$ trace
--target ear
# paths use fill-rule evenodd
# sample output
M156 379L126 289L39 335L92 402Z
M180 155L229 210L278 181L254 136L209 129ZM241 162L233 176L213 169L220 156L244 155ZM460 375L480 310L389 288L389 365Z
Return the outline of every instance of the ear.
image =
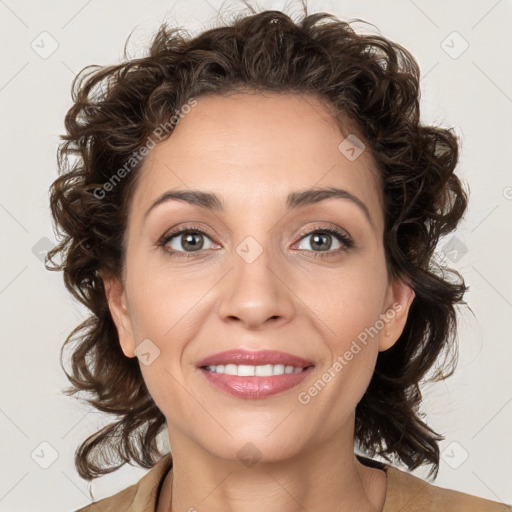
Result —
M130 358L135 357L134 351L136 346L133 331L132 323L127 304L126 293L125 288L120 278L114 276L108 272L102 270L101 274L103 279L106 296L112 317L117 329L120 344L124 354Z
M402 333L405 326L411 304L415 296L414 290L401 279L397 278L390 283L388 289L386 296L386 308L381 317L385 323L379 334L379 351L385 351L394 345Z

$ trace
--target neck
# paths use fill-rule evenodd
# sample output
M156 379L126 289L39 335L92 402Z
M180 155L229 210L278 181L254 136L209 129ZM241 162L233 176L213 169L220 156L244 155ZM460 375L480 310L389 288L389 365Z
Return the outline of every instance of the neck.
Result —
M255 464L247 466L239 461L221 459L211 454L182 434L175 432L169 438L173 460L173 469L164 481L157 512L191 511L207 510L211 512L297 512L306 510L310 512L337 511L382 512L386 494L386 475L384 471L362 465L354 455L353 435L344 435L341 431L331 439L291 458L269 462L262 459Z

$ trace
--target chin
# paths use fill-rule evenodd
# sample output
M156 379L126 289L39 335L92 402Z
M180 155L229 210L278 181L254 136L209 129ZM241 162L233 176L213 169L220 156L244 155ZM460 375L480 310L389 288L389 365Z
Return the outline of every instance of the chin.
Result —
M212 440L203 445L205 449L220 459L244 464L245 466L249 467L257 463L274 463L290 459L299 454L301 448L300 439L284 431L280 433L275 432L269 436L266 431L256 430L253 425L241 430L237 429L236 437L223 436L223 439L212 443Z

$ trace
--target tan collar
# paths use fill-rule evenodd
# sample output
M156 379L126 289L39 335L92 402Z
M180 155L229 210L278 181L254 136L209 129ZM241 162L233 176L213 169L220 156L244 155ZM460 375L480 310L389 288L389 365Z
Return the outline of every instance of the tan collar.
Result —
M417 512L425 512L442 510L446 512L464 510L464 512L512 512L512 506L505 505L452 490L437 487L411 474L387 464L383 464L387 477L387 490L385 502L382 512L394 512L398 511ZM126 512L155 512L160 488L172 465L171 455L167 454L145 475L135 484L112 496L99 501L77 511L78 512L118 512L122 510Z

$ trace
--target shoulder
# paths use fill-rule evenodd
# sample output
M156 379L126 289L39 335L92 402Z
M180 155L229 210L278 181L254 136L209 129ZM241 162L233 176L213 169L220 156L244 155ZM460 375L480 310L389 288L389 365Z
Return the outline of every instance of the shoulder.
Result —
M129 508L133 503L137 490L138 484L135 484L111 496L101 499L102 500L95 501L88 505L75 511L76 512L113 512L119 510L129 510Z
M113 495L91 503L88 505L73 512L139 512L154 511L157 503L160 486L172 464L171 454L167 454L147 473L136 483Z
M453 490L435 486L411 474L387 464L385 468L388 480L387 492L383 512L395 512L399 510L406 512L429 512L433 511L454 512L512 512L512 506Z

